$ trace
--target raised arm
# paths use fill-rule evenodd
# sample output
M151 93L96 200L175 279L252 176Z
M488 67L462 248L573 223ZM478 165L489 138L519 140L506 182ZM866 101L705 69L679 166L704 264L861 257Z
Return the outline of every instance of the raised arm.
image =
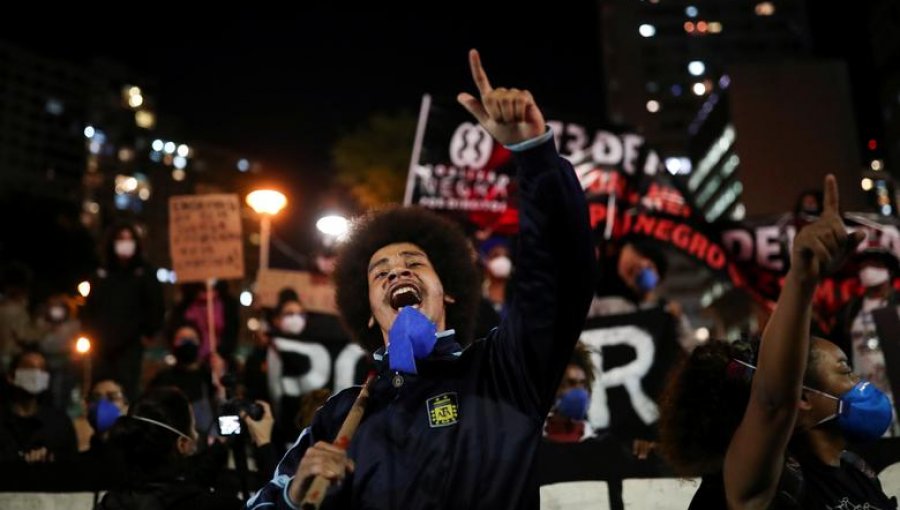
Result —
M465 93L459 95L458 100L494 138L512 151L518 168L519 218L519 244L516 259L515 293L506 317L493 340L497 343L497 362L516 388L518 400L531 402L538 413L546 414L559 381L583 326L593 289L594 256L584 193L570 164L558 155L540 110L528 90L492 88L476 50L471 50L469 57L473 78L480 94L480 99Z
M791 266L774 312L763 334L749 400L745 414L728 447L724 467L724 481L729 508L768 508L775 495L784 464L787 446L794 429L809 349L809 334L813 293L820 279L839 266L865 236L860 232L848 234L839 214L838 190L834 176L828 175L825 181L825 201L823 213L818 221L807 226L799 232L794 241Z

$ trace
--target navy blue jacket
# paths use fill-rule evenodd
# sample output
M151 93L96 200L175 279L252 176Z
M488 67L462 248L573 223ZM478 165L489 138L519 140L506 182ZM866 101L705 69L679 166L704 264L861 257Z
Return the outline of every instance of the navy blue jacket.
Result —
M355 462L357 470L337 486L332 486L322 508L397 509L463 508L468 509L539 508L538 488L533 477L533 467L544 420L554 400L556 389L581 331L592 295L594 256L584 195L571 165L558 155L551 140L515 155L518 168L520 234L514 297L504 321L486 337L462 350L451 335L441 338L429 359L417 361L418 375L403 374L400 385L385 363L373 386L365 414L347 453ZM278 466L274 478L247 504L250 509L295 508L286 498L287 487L307 447L318 441L333 441L360 388L355 387L336 394L319 411Z

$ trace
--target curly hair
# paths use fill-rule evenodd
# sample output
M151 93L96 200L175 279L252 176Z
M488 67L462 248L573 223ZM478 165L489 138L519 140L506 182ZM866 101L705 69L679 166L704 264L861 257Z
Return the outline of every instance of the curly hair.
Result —
M341 247L334 275L338 307L345 326L355 341L371 352L383 346L384 342L380 329L368 325L372 313L368 299L368 266L371 256L378 250L388 245L398 243L412 243L424 251L441 281L445 294L453 297L455 302L446 306L446 327L456 331L456 340L464 346L472 341L476 311L480 296L479 274L468 242L463 232L455 223L420 207L405 208L395 206L369 213L354 221L348 241Z
M713 340L696 348L689 357L681 361L672 371L660 400L661 413L659 422L660 448L662 454L679 474L687 476L697 476L714 472L720 469L731 438L743 418L749 399L753 370L740 364L736 360L754 364L753 347L746 341L729 342L718 340Z

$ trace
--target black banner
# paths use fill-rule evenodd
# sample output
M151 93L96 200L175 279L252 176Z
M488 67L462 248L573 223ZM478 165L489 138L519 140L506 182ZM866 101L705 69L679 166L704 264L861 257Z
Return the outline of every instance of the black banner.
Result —
M335 393L353 385L361 384L371 366L370 356L357 344L351 341L341 328L338 317L331 314L309 313L307 326L297 338L273 337L267 361L270 393L274 402L283 397L297 398L306 393L325 387Z
M595 369L595 379L592 389L592 397L588 418L594 429L610 430L620 439L652 439L656 437L655 426L659 416L657 401L669 372L683 351L678 341L676 319L661 306L626 314L604 316L588 319L580 339L589 349Z

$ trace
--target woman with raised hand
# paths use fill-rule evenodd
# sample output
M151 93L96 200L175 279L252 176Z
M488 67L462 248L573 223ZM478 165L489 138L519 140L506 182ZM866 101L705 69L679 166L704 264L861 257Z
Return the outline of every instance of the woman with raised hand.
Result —
M849 441L877 440L891 423L891 402L871 384L860 381L847 364L847 357L835 344L810 336L812 299L819 280L837 269L865 236L860 232L848 233L839 214L838 190L833 175L825 179L825 205L820 219L801 230L794 240L790 269L775 310L757 348L744 342L713 341L698 348L674 373L663 397L661 424L661 451L681 473L704 478L689 508L811 508L896 508L896 499L888 499L875 476L860 458L845 450Z

